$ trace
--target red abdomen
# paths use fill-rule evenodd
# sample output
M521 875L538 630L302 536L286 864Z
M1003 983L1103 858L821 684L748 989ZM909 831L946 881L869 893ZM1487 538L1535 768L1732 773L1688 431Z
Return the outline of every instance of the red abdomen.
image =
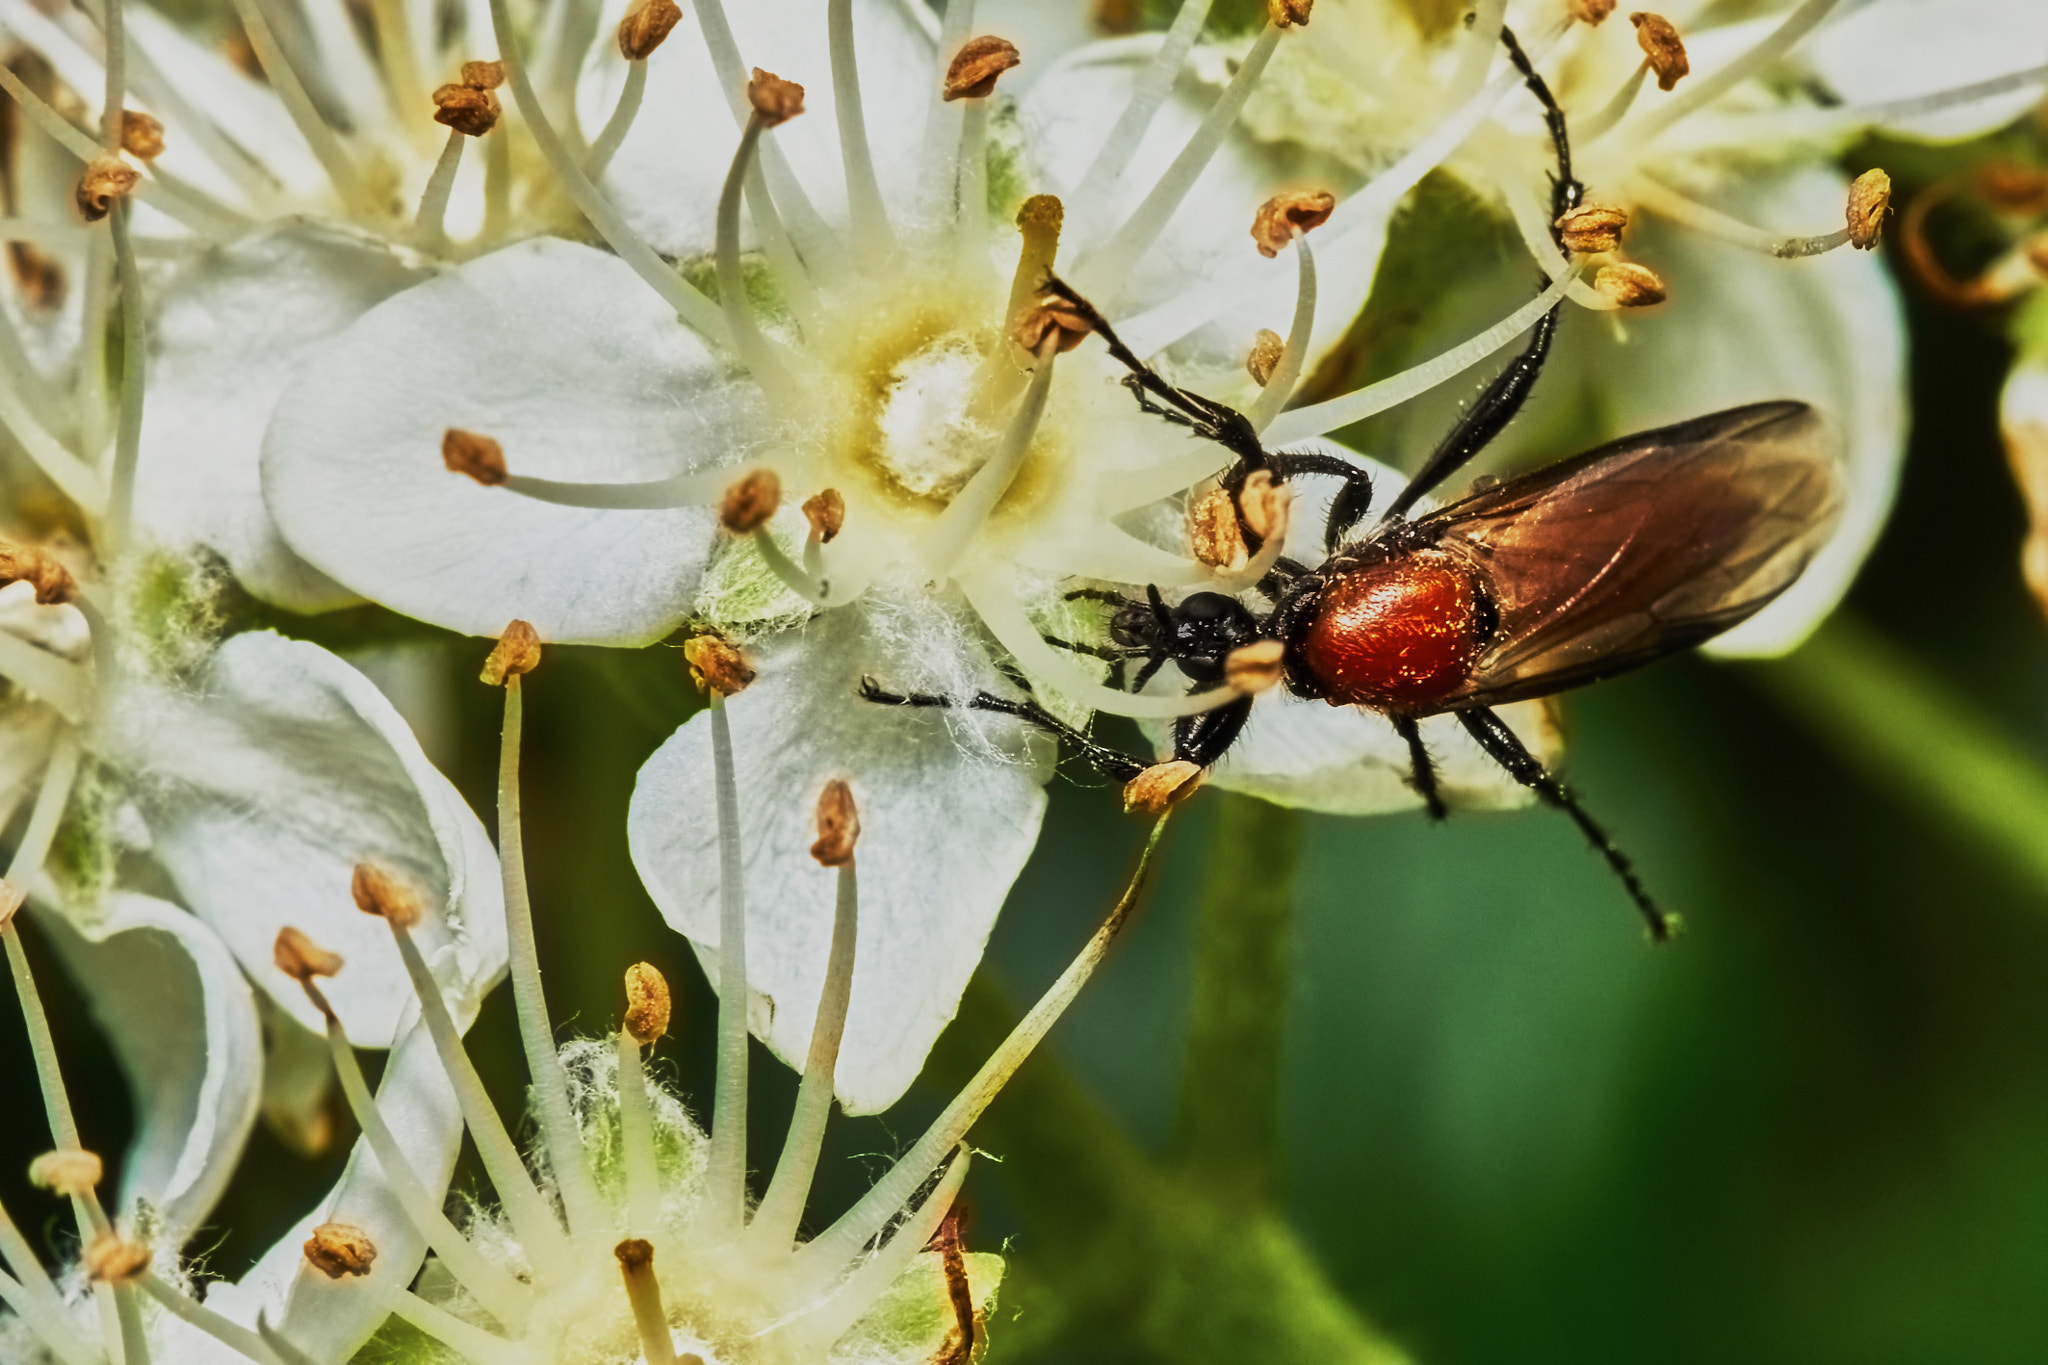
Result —
M1423 712L1464 683L1481 646L1477 598L1471 572L1447 554L1427 550L1335 576L1322 592L1316 615L1301 640L1301 661L1326 692L1331 704L1360 704L1386 712Z

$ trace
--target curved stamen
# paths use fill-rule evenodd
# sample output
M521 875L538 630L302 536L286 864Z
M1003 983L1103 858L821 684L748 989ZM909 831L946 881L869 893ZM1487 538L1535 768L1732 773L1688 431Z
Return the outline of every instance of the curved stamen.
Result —
M835 110L847 187L850 215L856 248L864 253L895 247L895 237L886 213L868 137L860 90L851 0L828 0L828 29Z
M1692 78L1676 96L1644 113L1633 127L1637 136L1646 140L1679 120L1683 119L1782 56L1824 19L1841 0L1802 0L1770 34L1718 70Z
M407 110L423 106L427 100L427 89L421 78L414 47L412 28L405 0L369 0L377 43L378 55L383 67L388 97L394 109Z
M1819 255L1847 244L1851 238L1847 228L1819 235L1785 236L1758 228L1696 202L1643 174L1632 179L1627 190L1633 199L1651 212L1730 244L1773 257L1793 258Z
M1302 371L1312 335L1317 295L1317 279L1313 256L1305 233L1296 232L1293 244L1297 259L1298 281L1296 309L1281 357L1260 394L1246 414L1255 431L1263 432L1284 407L1291 395Z
M941 579L949 577L970 543L988 519L1019 473L1044 413L1049 395L1056 341L1049 339L1040 352L1032 378L996 452L980 467L932 525L924 538L921 557L932 576Z
M414 225L414 240L422 250L433 254L445 250L448 242L444 228L445 215L463 153L463 144L468 140L465 134L452 129L423 190Z
M923 133L917 205L920 218L933 226L950 220L949 206L956 186L957 162L964 111L961 101L947 101L942 98L947 73L953 60L970 35L975 7L974 0L950 0L945 9L943 25L937 44L937 65L931 84L932 97Z
M989 102L986 98L960 101L966 106L962 115L954 227L962 256L971 266L986 252L988 243L987 138Z
M342 145L338 134L319 112L300 77L280 45L264 9L264 0L231 0L263 72L344 203L356 211L369 206L362 177Z
M720 938L718 948L718 1029L712 1134L707 1164L704 1220L708 1237L715 1244L738 1234L744 1221L749 1012L746 972L746 923L737 791L726 699L714 689L710 701L716 813L720 850Z
M109 218L119 300L122 352L114 453L108 488L107 540L115 554L125 548L130 534L138 466L147 363L142 288L130 234L131 202L117 201Z
M153 1270L140 1276L136 1283L146 1293L174 1316L243 1356L262 1365L286 1365L258 1333L235 1323L164 1282Z
M942 1174L929 1196L891 1232L889 1242L857 1269L830 1295L784 1329L789 1335L810 1337L826 1350L866 1314L927 1246L957 1198L971 1164L969 1149L963 1144L946 1156Z
M764 524L753 533L753 541L765 564L786 587L815 606L828 606L831 596L829 580L820 572L814 572L793 562L775 539L769 526ZM818 550L815 556L811 553L814 547L806 545L806 559L817 558L822 569L822 550Z
M643 101L648 71L646 59L630 60L618 101L613 112L593 144L584 164L584 171L594 184L601 180L611 160L630 129Z
M552 480L515 474L509 475L500 487L540 502L572 507L623 510L669 509L700 504L719 495L733 480L731 469L719 469L639 482L597 483Z
M1775 141L1791 139L1808 140L1885 123L1909 120L1987 100L2019 90L2048 83L2048 63L1970 84L1899 100L1821 108L1800 108L1717 117L1712 145L1769 146Z
M1114 187L1121 178L1177 78L1211 8L1212 0L1185 0L1163 42L1134 85L1132 96L1072 196L1077 223L1093 226Z
M1467 21L1468 30L1462 41L1458 65L1447 91L1448 103L1457 104L1468 99L1485 84L1487 72L1501 45L1500 36L1506 9L1506 0L1481 0Z
M118 153L124 143L125 129L127 43L125 31L125 0L103 0L100 7L105 49L101 142L108 156Z
M757 114L748 120L721 192L717 213L715 257L720 296L719 305L735 349L761 386L782 403L801 403L801 394L766 336L761 332L749 298L739 253L739 213L741 194L752 161L768 124Z
M4 1208L0 1206L0 1252L20 1280L0 1275L0 1298L65 1365L104 1365L103 1357L75 1329L61 1296L43 1265Z
M32 377L35 371L15 372L8 366L0 364L0 426L5 428L24 452L80 510L95 518L104 510L105 496L97 472L75 455L37 420L14 386L18 379Z
M522 1355L518 1344L479 1328L428 1302L409 1290L402 1289L391 1295L391 1313L463 1357L473 1365L501 1365Z
M1651 69L1646 58L1598 111L1571 124L1571 137L1574 144L1582 147L1602 137L1620 122L1632 106L1643 87Z
M0 675L50 705L72 724L82 724L89 714L90 680L82 667L24 640L8 631L0 631Z

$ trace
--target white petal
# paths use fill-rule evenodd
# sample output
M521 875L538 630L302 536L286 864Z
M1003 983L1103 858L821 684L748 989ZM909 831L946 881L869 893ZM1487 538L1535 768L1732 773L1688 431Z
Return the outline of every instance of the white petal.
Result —
M956 713L879 707L855 695L863 673L894 687L961 695L998 682L957 616L915 598L876 592L860 605L829 612L758 650L759 680L729 703L737 772L748 925L747 966L754 1030L786 1063L802 1067L824 978L837 878L810 858L817 796L828 778L843 777L853 785L862 825L858 854L861 905L854 987L836 1078L841 1104L850 1112L874 1112L890 1106L915 1078L933 1041L953 1015L1006 894L1033 846L1046 802L1041 784L1050 774L1050 746L1027 741L1014 721L967 729ZM632 801L628 830L636 866L666 920L693 941L714 984L717 978L719 858L711 779L710 716L690 720L643 766Z
M457 427L498 439L515 474L570 481L627 482L651 480L740 459L744 390L726 383L716 362L642 281L613 256L565 242L541 238L483 258L384 302L320 349L282 399L264 443L265 496L285 538L304 558L356 591L396 610L452 629L494 637L512 618L526 619L548 640L639 644L666 633L686 614L712 541L713 519L708 509L596 510L544 504L446 470L440 454L443 433Z
M169 547L204 545L222 553L242 584L257 596L297 611L325 610L354 601L353 595L297 557L280 538L263 501L259 465L263 435L278 397L303 370L318 344L348 326L374 305L425 276L380 245L309 224L256 234L205 253L180 271L164 296L155 324L137 484L137 520L144 534Z
M714 243L717 200L741 135L725 82L718 77L698 27L688 18L648 61L647 91L633 127L611 164L605 183L633 227L662 252L687 255L709 251ZM846 179L835 112L825 7L810 0L750 0L724 7L745 68L759 67L806 87L805 113L771 134L806 195L830 223L846 222ZM937 100L936 67L930 44L894 0L855 0L854 17L859 76L868 138L885 204L899 214L914 202L926 112ZM583 120L594 131L609 116L622 64L607 56L608 79L595 85L602 97L584 101Z
M263 1064L261 1034L251 990L231 953L203 923L178 907L147 896L119 891L91 911L66 910L37 900L37 924L49 933L124 1067L137 1119L137 1131L126 1160L118 1206L124 1213L142 1199L160 1212L173 1241L180 1241L205 1219L229 1181L257 1113Z
M137 797L155 836L155 852L194 911L221 935L254 981L306 1027L322 1026L298 985L275 968L271 951L280 928L297 927L347 962L325 990L357 1045L387 1047L413 992L385 925L355 908L349 887L354 865L380 862L420 891L426 916L415 932L458 1012L466 1016L502 971L506 958L502 891L494 853L481 825L449 783L429 764L392 706L368 680L322 649L265 632L236 636L219 650L197 689L189 694L142 682L121 691L100 741L137 776Z
M1816 32L1799 50L1804 61L1844 102L1865 104L1906 99L1961 87L2048 63L2048 6L2033 0L1877 0L1845 14ZM1936 141L1962 140L2004 127L2041 99L2040 84L1965 106L1884 125L1888 131Z

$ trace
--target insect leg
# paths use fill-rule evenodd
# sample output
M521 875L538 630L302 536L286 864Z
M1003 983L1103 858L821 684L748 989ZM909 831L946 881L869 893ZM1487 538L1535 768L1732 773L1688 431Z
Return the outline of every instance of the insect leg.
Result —
M1553 177L1552 221L1583 201L1585 186L1573 176L1568 135L1565 118L1546 82L1536 71L1511 29L1504 26L1501 31L1501 38L1511 61L1523 78L1526 87L1543 108L1545 120L1553 141L1558 169ZM1553 226L1553 237L1559 237L1558 230Z
M1130 688L1133 693L1142 692L1144 688L1170 658L1164 651L1152 655L1141 668Z
M1177 719L1174 726L1175 758L1193 763L1205 769L1217 761L1237 738L1249 716L1254 699L1249 695L1213 709Z
M1530 752L1508 726L1488 707L1455 712L1460 722L1477 743L1519 783L1533 790L1540 798L1568 814L1612 868L1645 919L1653 942L1666 942L1680 926L1676 917L1656 906L1627 857L1615 845L1608 833L1586 813L1571 793Z
M887 692L871 677L863 677L859 688L862 699L884 705L947 709L956 707L1008 715L1040 727L1068 742L1092 765L1115 781L1128 781L1143 771L1147 765L1099 743L1051 714L1034 700L1015 701L979 691L963 703L945 696L916 693L903 694Z
M1284 480L1302 475L1324 475L1341 479L1344 485L1333 500L1325 526L1325 550L1334 550L1347 531L1363 519L1369 509L1372 496L1372 476L1356 464L1340 457L1312 451L1268 453L1264 466L1276 479ZM1240 463L1222 482L1235 496L1252 470Z
M1120 607L1130 604L1130 599L1122 594L1102 589L1082 588L1069 591L1063 595L1063 600L1069 601L1088 600Z
M1435 763L1422 739L1418 722L1412 718L1389 716L1389 722L1408 747L1411 759L1411 785L1422 798L1431 819L1437 821L1446 820L1448 812L1439 792Z

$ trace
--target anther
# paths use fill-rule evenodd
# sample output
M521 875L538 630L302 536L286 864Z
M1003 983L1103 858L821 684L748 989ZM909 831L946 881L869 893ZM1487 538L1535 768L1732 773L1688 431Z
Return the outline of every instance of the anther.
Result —
M378 1253L375 1245L362 1229L341 1223L326 1223L315 1228L303 1247L305 1259L332 1280L368 1276Z
M942 99L949 102L967 98L984 98L992 94L1001 74L1021 64L1021 54L1015 46L1006 40L992 35L982 35L968 40L958 51L949 65L943 82Z
M97 222L107 217L117 201L131 194L141 180L141 173L117 157L101 156L93 160L86 166L76 187L75 198L78 209L87 222Z
M318 946L302 931L291 925L280 929L273 946L273 961L280 971L303 984L309 984L315 977L333 977L343 968L344 960L341 956Z
M669 986L660 972L649 963L636 963L625 972L624 982L627 1004L622 1029L638 1046L648 1046L666 1034L670 1023L672 1002Z
M34 586L36 602L41 605L54 605L72 602L76 596L76 582L67 568L47 551L31 546L14 546L0 541L0 586L26 580Z
M697 686L723 697L729 697L741 691L755 679L756 673L739 649L721 636L710 632L695 635L683 645L683 652Z
M1555 223L1565 247L1576 254L1588 255L1613 251L1619 244L1622 233L1629 220L1626 211L1615 205L1603 203L1586 203L1569 210L1556 219Z
M1593 286L1599 293L1623 308L1648 306L1663 302L1669 293L1662 279L1646 267L1630 262L1616 262L1602 267L1595 275Z
M834 779L826 784L819 798L816 809L817 838L810 849L812 857L824 867L844 867L852 862L860 830L858 810L850 787L844 780Z
M1267 0L1267 11L1269 20L1276 28L1284 28L1304 26L1309 22L1314 0Z
M682 12L675 0L647 0L627 11L618 25L616 36L620 52L629 61L645 60L660 46L682 17Z
M495 60L475 60L464 62L460 68L459 79L461 84L477 90L494 90L504 85L507 75L504 62Z
M726 490L719 507L719 519L725 530L736 535L750 534L768 522L779 508L781 493L779 478L773 470L764 467L750 470Z
M14 882L0 877L0 929L8 925L25 901L25 890Z
M1891 194L1891 182L1887 172L1878 168L1873 168L1858 176L1852 183L1849 191L1846 214L1849 242L1856 250L1874 250L1881 233L1883 220L1889 209Z
M1597 25L1610 16L1616 7L1617 0L1567 0L1567 9L1573 19L1589 25Z
M1123 795L1125 812L1160 814L1193 794L1200 784L1202 771L1198 765L1185 760L1172 760L1148 767L1127 783Z
M1229 574L1243 570L1248 562L1248 551L1241 533L1235 504L1226 489L1214 488L1194 499L1188 509L1190 547L1194 559Z
M165 150L165 130L162 122L148 114L133 110L124 110L121 134L122 150L146 162L152 161Z
M445 467L452 472L463 474L486 486L503 485L510 477L502 447L499 442L489 436L451 427L445 431L441 449Z
M1279 640L1261 640L1234 649L1225 659L1225 677L1229 684L1241 692L1252 695L1267 691L1282 680L1284 648Z
M831 542L843 528L845 517L845 500L836 489L827 488L805 501L801 509L817 541L822 544Z
M1059 352L1071 351L1086 339L1092 329L1088 321L1059 296L1047 294L1039 298L1015 328L1014 339L1027 350L1036 356L1049 344L1054 344Z
M80 1259L90 1281L115 1284L127 1283L139 1277L150 1268L153 1258L151 1251L145 1244L108 1232L86 1247Z
M1267 470L1255 470L1248 476L1238 495L1237 501L1245 526L1264 540L1285 537L1291 506L1291 497Z
M351 878L351 893L358 908L364 912L384 918L396 929L408 929L418 923L421 913L420 901L416 893L387 869L375 863L365 862L356 865Z
M1246 361L1247 372L1262 389L1269 383L1284 354L1284 342L1278 333L1270 329L1261 329L1256 335Z
M1678 81L1689 73L1689 61L1683 41L1677 30L1669 21L1654 13L1636 12L1629 17L1636 30L1637 41L1644 53L1662 91L1671 91Z
M763 127L776 127L802 114L804 110L804 86L787 81L756 67L747 87L747 95L755 117Z
M79 1197L88 1194L98 1186L104 1175L102 1159L95 1153L81 1149L58 1149L40 1155L33 1159L29 1168L29 1180L35 1185L69 1197Z
M468 137L482 137L497 125L502 112L499 100L493 91L464 84L444 84L432 92L431 98L436 107L434 121Z
M1335 208L1335 196L1323 191L1293 191L1274 196L1261 205L1256 214L1250 232L1261 255L1270 258L1292 243L1295 236L1304 234L1328 220Z
M522 619L510 622L491 651L480 674L481 680L490 686L504 686L509 679L522 676L534 670L541 660L542 649L538 634L531 624Z

